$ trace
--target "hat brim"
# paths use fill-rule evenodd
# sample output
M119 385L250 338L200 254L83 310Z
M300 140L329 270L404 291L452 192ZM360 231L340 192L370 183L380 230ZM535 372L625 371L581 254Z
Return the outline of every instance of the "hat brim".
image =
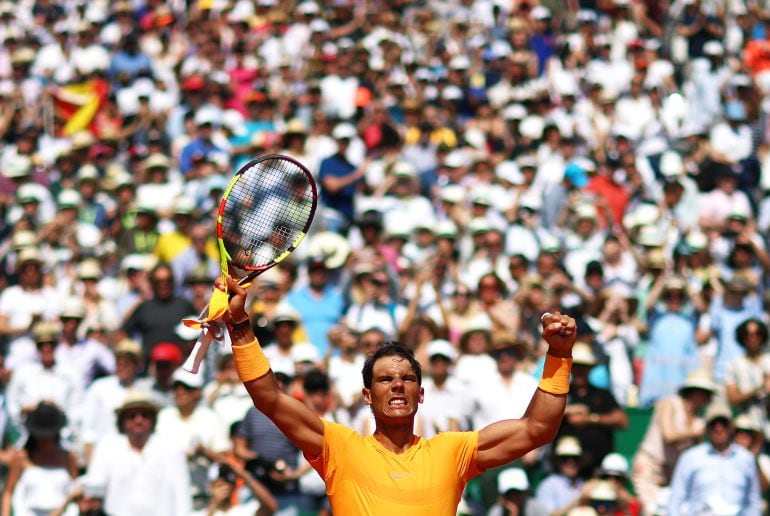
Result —
M156 415L159 411L159 407L154 403L150 401L130 401L132 402L126 403L115 409L115 414L120 415L129 410L139 408L144 408L153 411Z

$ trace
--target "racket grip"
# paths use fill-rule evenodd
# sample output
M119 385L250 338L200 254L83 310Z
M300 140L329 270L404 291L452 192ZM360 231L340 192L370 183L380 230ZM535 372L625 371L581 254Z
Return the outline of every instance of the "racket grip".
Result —
M184 370L194 374L198 373L201 364L205 358L209 348L211 340L210 338L205 338L197 340L194 347L182 367Z

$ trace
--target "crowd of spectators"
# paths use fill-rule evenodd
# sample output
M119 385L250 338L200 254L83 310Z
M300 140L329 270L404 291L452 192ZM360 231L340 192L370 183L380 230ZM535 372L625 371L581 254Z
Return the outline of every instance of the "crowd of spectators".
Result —
M526 455L512 468L487 472L469 487L459 512L473 514L759 514L764 508L770 470L765 439L770 438L768 326L770 135L770 6L764 0L120 0L8 0L0 2L0 417L3 514L155 514L328 513L322 482L292 444L253 407L235 372L227 341L213 347L199 376L178 368L198 336L179 321L201 313L220 270L213 230L217 205L233 171L257 155L276 152L293 156L311 169L319 186L319 208L310 235L289 260L259 276L252 288L251 320L281 385L323 416L371 433L372 420L360 397L363 355L387 339L411 345L425 369L425 401L418 413L418 434L474 429L503 418L521 418L537 385L544 352L538 321L545 311L569 313L579 322L572 385L562 431L554 445ZM651 412L649 426L633 456L617 454L616 432L628 427L630 409Z

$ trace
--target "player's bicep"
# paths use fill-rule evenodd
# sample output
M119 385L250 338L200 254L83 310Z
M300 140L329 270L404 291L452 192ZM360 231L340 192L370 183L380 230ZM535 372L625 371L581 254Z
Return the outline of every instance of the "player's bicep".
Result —
M293 443L309 457L315 457L321 454L323 445L324 426L320 417L303 403L289 395L281 393L277 399L270 413L265 413Z
M519 458L537 446L537 441L532 436L528 425L525 419L509 419L493 423L480 430L478 436L478 450L477 459L478 467L483 470L500 466L508 463Z

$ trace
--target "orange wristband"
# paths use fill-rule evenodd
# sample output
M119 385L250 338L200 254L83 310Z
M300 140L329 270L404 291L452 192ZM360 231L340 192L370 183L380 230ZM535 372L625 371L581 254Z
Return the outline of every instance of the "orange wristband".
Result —
M258 341L256 339L249 343L244 345L236 345L232 346L234 363L239 377L244 383L261 377L267 374L271 368L268 359L265 355Z
M541 379L539 383L539 388L546 392L554 394L565 394L569 392L571 367L573 358L561 358L546 354L546 358L544 368Z

